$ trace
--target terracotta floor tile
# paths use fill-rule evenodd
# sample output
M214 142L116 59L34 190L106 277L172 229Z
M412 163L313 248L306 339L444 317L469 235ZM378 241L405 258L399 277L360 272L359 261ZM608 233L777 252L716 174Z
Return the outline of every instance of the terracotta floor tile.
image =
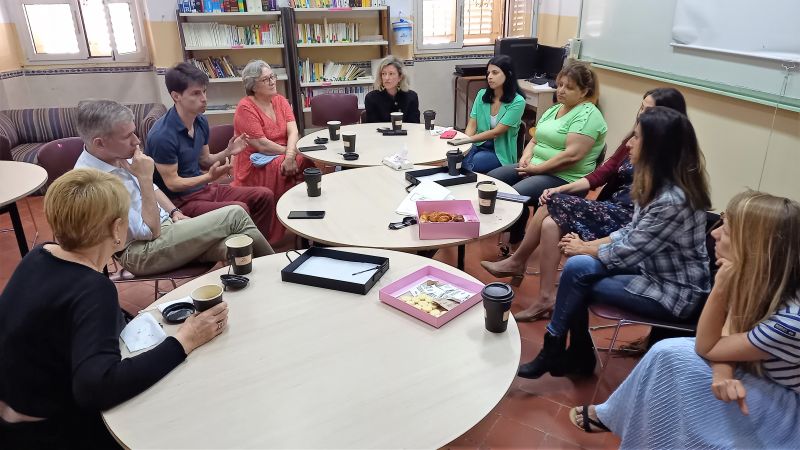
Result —
M503 418L510 419L536 429L546 432L551 428L552 422L561 408L559 404L549 400L545 397L534 395L518 389L510 390L498 407L498 412Z
M546 434L534 428L529 427L513 420L501 417L494 426L481 447L491 449L527 449L536 448L542 441Z
M552 450L571 449L579 449L584 448L579 445L559 438L551 434L547 434L539 444L537 448L540 449Z

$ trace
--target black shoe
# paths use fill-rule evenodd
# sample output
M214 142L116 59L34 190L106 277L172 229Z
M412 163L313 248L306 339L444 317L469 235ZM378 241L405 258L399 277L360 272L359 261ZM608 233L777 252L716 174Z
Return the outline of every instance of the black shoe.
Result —
M588 330L585 330L579 333L570 330L570 346L562 356L558 365L558 370L551 371L551 375L556 376L576 376L587 377L594 374L596 363L596 357Z
M562 369L558 366L563 363L562 359L565 352L566 340L566 336L558 337L546 332L544 338L544 344L542 349L535 359L528 363L521 365L518 370L518 376L523 378L534 379L538 378L546 373L555 371L557 373Z

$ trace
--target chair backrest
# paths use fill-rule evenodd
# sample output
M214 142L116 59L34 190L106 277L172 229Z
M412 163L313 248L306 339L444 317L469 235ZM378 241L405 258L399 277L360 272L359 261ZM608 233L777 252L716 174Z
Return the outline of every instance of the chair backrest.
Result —
M520 160L522 155L524 151L526 138L527 134L527 126L526 121L522 120L518 131L517 142L517 160Z
M233 137L234 132L234 128L232 124L226 124L222 125L215 125L210 128L209 141L209 149L211 154L215 154L225 150L227 148L229 140Z
M40 148L38 155L38 164L44 168L48 175L48 181L45 186L48 186L59 177L65 173L73 169L78 159L84 148L84 144L81 138L73 137L69 137L49 142Z
M360 119L360 113L358 107L358 100L356 96L352 94L320 94L312 97L310 102L311 112L311 119L312 125L322 127L326 125L328 121L338 120L344 125L357 124Z

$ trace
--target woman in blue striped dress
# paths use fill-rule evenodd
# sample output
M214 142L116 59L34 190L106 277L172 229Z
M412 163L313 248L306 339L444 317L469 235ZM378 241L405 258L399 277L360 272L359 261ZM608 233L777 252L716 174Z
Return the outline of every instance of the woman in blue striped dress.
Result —
M570 416L574 424L589 432L612 431L622 437L621 448L797 448L800 443L800 203L788 199L751 191L737 195L730 201L721 226L714 231L718 270L713 288L698 323L697 337L664 340L653 347L624 382L604 404L572 409Z

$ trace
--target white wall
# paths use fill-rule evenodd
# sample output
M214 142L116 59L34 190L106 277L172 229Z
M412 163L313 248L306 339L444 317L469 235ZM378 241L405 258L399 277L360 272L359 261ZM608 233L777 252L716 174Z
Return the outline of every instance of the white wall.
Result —
M420 111L431 109L437 112L437 124L444 126L453 126L454 90L454 78L453 73L456 65L467 64L485 64L489 58L482 59L475 59L432 61L421 61L415 62L411 75L412 89L418 93L420 104Z

